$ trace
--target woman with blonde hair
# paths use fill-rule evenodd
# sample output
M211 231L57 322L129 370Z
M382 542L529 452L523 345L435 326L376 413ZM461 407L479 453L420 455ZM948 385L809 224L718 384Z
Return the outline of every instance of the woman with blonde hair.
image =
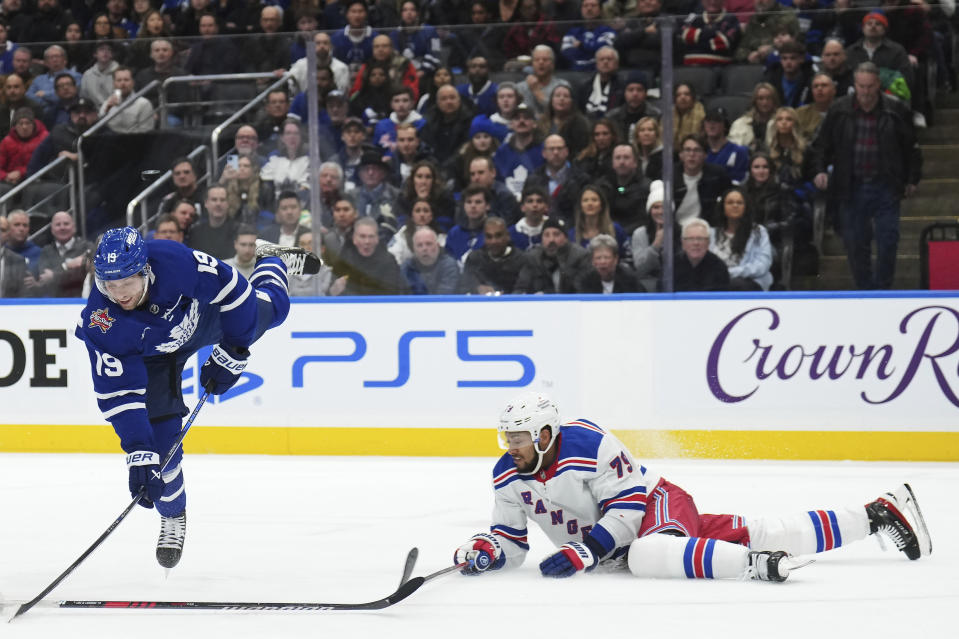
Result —
M662 132L661 124L657 118L647 116L640 119L633 128L633 145L637 150L637 156L640 162L640 167L644 175L651 180L658 180L662 178L663 155Z
M674 148L679 148L682 139L688 134L700 134L702 123L705 117L705 107L697 98L693 86L685 83L678 83L674 90L673 125Z
M751 151L766 150L765 144L767 137L768 128L772 126L775 111L780 105L778 94L774 86L767 82L760 82L753 89L750 108L732 123L728 136L729 140L742 146L746 146Z
M239 223L248 224L260 230L270 222L269 216L260 219L261 212L265 207L261 199L265 192L261 189L261 180L254 160L248 155L240 155L237 160L237 169L234 177L228 178L222 175L218 182L226 188L229 216Z

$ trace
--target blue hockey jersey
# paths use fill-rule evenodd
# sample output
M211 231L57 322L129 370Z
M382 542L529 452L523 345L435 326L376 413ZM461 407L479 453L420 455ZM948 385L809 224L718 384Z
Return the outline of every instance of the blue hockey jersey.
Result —
M156 450L149 418L185 412L179 392L179 373L185 361L201 347L221 342L246 349L253 341L257 323L256 294L248 281L230 266L206 254L169 240L151 240L146 243L151 272L147 300L135 310L125 311L94 287L78 321L75 335L87 345L97 401L104 418L112 424L125 451Z

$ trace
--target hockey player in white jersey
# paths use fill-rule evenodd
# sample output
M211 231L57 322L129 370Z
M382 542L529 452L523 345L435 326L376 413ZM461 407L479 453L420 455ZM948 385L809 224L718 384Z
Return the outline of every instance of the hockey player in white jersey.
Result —
M100 241L94 259L96 288L92 291L76 327L76 335L87 345L97 400L105 419L113 426L127 455L128 485L134 498L144 490L140 505L157 508L162 520L156 555L158 562L167 569L178 564L185 540L186 518L186 491L181 463L183 449L178 449L161 475L160 464L181 432L182 418L188 413L181 394L181 375L186 361L203 346L216 345L200 372L200 385L217 396L228 391L240 377L250 354L249 347L267 330L283 323L290 309L287 274L317 273L321 260L304 250L263 243L257 247L257 263L249 281L228 265L206 254L170 240L144 241L135 228L109 229Z
M494 466L493 481L495 500L490 531L474 535L454 552L454 562L467 564L462 573L470 575L521 565L529 549L526 526L533 520L559 549L541 561L539 568L544 577L566 577L595 568L602 561L625 559L630 571L639 577L742 578L782 582L791 571L808 563L794 557L828 551L881 532L912 561L932 552L931 540L913 491L907 483L865 505L803 512L790 517L746 518L734 515L699 514L691 496L634 458L614 435L585 418L562 423L556 405L544 393L527 393L511 401L502 412L498 429L500 447L507 451Z

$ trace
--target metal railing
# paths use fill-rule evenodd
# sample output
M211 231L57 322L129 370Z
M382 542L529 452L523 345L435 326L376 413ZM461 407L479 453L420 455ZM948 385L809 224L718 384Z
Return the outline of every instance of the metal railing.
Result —
M172 178L172 168L161 175L151 184L131 199L127 206L126 213L126 224L129 226L138 226L144 234L148 229L148 225L150 218L149 212L147 208L148 202L148 198L161 187L169 182ZM187 157L196 164L195 160L201 153L205 154L208 150L207 145L200 145L188 154ZM141 213L141 218L139 226L134 224L134 217L139 206ZM209 179L209 174L204 179Z
M209 101L169 102L167 96L168 89L171 85L180 84L223 82L242 80L260 80L277 77L271 72L259 72L255 73L238 73L234 74L196 75L170 76L163 81L159 94L159 104L158 108L160 120L160 129L168 128L167 117L168 110L172 107L185 106L209 106L219 104L224 104L222 100ZM288 71L283 77L283 79L293 78Z
M68 164L68 173L69 177L67 186L70 192L70 205L71 211L76 210L74 182L75 183L76 170L70 158L62 156L48 164L19 183L12 189L0 197L0 215L6 216L8 212L7 207L7 203L15 196L21 193L29 186L58 167Z
M76 202L81 226L80 227L82 236L86 237L86 211L85 188L85 176L83 156L83 141L91 136L128 108L132 106L137 99L159 85L159 80L153 80L144 87L130 96L116 108L112 109L105 117L99 120L77 138L77 165L79 169L77 173L77 197Z
M290 72L286 72L279 79L253 98L243 107L214 129L211 135L211 144L210 142L212 164L210 172L212 175L216 164L219 160L219 139L225 129L266 99L269 93L275 89L288 82L293 77ZM264 75L262 74L245 74L248 75ZM266 74L272 77L276 77L272 74Z

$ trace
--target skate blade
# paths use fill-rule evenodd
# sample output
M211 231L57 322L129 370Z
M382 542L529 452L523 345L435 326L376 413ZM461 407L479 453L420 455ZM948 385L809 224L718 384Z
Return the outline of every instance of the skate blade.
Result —
M920 556L927 556L932 554L932 544L927 525L914 493L911 487L908 483L903 483L909 497L906 507L913 519L915 524L914 529L920 550Z

